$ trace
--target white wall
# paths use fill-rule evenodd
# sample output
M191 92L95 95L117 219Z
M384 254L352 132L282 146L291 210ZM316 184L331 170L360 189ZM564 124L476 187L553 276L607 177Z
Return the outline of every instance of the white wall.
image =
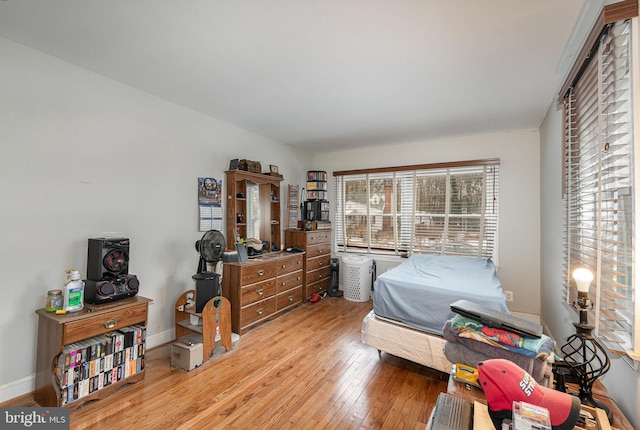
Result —
M505 289L514 291L514 302L508 304L511 310L535 314L540 314L539 262L540 256L540 224L539 189L540 178L539 151L539 134L537 130L516 131L454 138L407 144L383 146L365 149L316 154L313 163L315 169L328 171L329 181L329 197L333 198L334 188L333 171L392 166L396 166L491 158L500 158L499 237L498 275ZM386 262L378 267L378 275L390 266Z
M243 158L261 161L263 165L277 164L287 183L300 183L309 167L310 155L181 107L0 38L0 229L0 292L3 305L0 320L3 342L0 354L0 401L32 391L35 368L37 322L36 309L43 307L47 290L61 288L67 268L75 268L86 274L87 238L111 233L131 238L130 271L140 278L140 295L151 298L148 329L150 347L173 339L173 304L181 292L194 286L191 277L197 270L198 257L193 243L203 234L198 232L197 176L210 176L223 180L230 158Z
M562 289L563 269L563 242L564 234L562 225L563 215L562 190L563 183L562 152L563 139L562 130L562 111L556 109L555 102L550 108L541 127L541 241L541 291L542 317L557 343L559 344L575 331L572 323L578 321L578 316L563 303ZM612 368L602 379L610 394L616 401L635 428L640 428L640 374L635 372L621 358L612 359Z
M278 165L286 180L282 185L303 183L306 170L315 169L331 171L361 168L499 157L501 161L499 276L505 288L515 291L513 310L539 314L542 295L542 316L556 336L568 336L573 319L559 303L561 265L560 134L558 113L551 111L542 130L542 151L540 155L538 132L526 130L316 155L313 160L305 153L183 108L0 38L0 179L0 292L4 306L0 319L4 345L0 353L0 402L33 390L37 317L34 311L43 306L47 290L61 287L66 269L72 267L86 273L86 238L109 234L121 234L131 239L131 271L141 279L141 294L154 300L149 313L149 345L170 341L173 335L173 303L182 291L194 287L191 278L198 266L194 243L201 235L197 230L196 177L209 175L223 180L230 158L245 158ZM640 419L635 409L639 396L639 377L618 360L605 381L624 411L640 428Z

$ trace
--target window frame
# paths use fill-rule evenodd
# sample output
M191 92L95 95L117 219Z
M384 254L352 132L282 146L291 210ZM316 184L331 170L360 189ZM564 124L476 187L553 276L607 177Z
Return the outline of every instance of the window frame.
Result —
M486 159L354 170L333 172L335 179L335 220L334 224L335 244L337 251L403 256L418 252L424 252L442 255L471 255L495 258L497 253L499 174L500 158ZM445 183L448 194L452 186L451 173L457 179L464 175L476 175L482 171L483 187L490 176L491 191L482 188L482 200L475 205L482 208L483 215L458 213L459 207L451 208L451 194L445 195L446 209L433 217L443 217L440 248L421 250L416 235L417 200L417 185L434 172L446 176ZM348 232L349 218L356 215L347 215L346 184L350 182L352 187L357 181L360 189L366 188L363 203L349 202L351 208L357 206L365 220L366 226L360 244L349 243ZM458 220L479 218L478 227L477 252L469 247L447 248L452 241L447 234L447 227L452 224L449 218ZM391 185L385 186L385 199L391 199L395 204L383 207L388 212L380 213L367 202L371 202L370 183L377 180L391 181ZM393 239L387 238L386 246L377 246L372 234L371 219L392 218L385 231L393 230ZM466 223L458 222L458 228L455 232L461 235L469 232ZM486 217L485 212L487 207L491 208L491 214ZM489 222L492 228L483 229L485 222ZM486 194L492 195L491 203L486 201ZM423 217L429 215L421 211ZM483 243L485 235L489 238ZM461 231L460 224L465 225Z
M594 272L595 277L590 292L590 299L593 305L590 311L589 320L595 327L594 334L602 340L613 354L620 355L637 371L640 367L640 307L637 290L639 275L635 265L636 248L638 243L638 213L636 207L640 194L639 175L635 175L638 153L634 148L634 129L638 129L640 110L635 108L632 94L639 86L638 72L632 65L637 64L638 52L638 1L625 1L605 7L589 36L559 95L559 101L563 109L563 199L565 206L565 268L563 276L564 300L577 313L576 301L577 289L570 275L576 267L587 267ZM605 85L607 81L604 58L608 55L611 42L606 39L610 30L621 22L628 22L630 31L627 73L628 85L628 135L628 164L607 164L610 138L606 131L608 123ZM612 274L608 265L618 268L624 263L614 254L619 254L621 244L607 250L607 236L623 234L611 232L610 226L612 222L621 230L626 228L630 231L625 243L631 253L629 265L633 274L628 277L630 296L617 299L628 307L630 331L629 340L631 348L616 348L611 333L611 323L615 318L610 298L615 289L610 286L621 276ZM624 224L606 208L612 204L606 194L612 191L606 188L613 182L608 176L610 171L623 168L630 169L630 185L626 188L622 185L614 184L614 192L629 190L631 213ZM592 131L577 124L587 116L586 110L579 112L577 121L575 109L583 109L589 97L596 99L591 101L596 123ZM584 198L586 186L579 184L581 173L585 178L588 170L594 179L593 199ZM582 96L583 100L576 101L575 93L583 82L588 82L584 87L595 92L595 96ZM587 223L591 224L591 234L584 230ZM616 205L626 197L615 197ZM616 212L623 212L623 208L616 208ZM628 323L624 321L619 325L623 327ZM582 102L582 107L573 105Z

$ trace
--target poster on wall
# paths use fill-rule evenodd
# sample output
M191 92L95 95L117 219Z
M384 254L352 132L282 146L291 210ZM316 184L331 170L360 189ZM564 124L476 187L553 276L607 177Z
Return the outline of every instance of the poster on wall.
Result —
M199 216L199 231L218 230L222 231L222 209L221 205L222 185L222 180L218 181L213 178L208 178L198 177L198 194Z

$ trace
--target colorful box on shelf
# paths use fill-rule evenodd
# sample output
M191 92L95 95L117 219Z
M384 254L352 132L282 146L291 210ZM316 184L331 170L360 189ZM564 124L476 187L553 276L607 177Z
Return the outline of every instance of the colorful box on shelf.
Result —
M307 191L307 200L311 201L318 200L326 201L327 199L327 191L325 190L313 190L311 191Z
M307 181L325 181L327 180L327 176L326 171L308 171L307 174Z
M310 191L317 190L321 190L326 191L327 189L327 182L325 181L307 181L307 190Z

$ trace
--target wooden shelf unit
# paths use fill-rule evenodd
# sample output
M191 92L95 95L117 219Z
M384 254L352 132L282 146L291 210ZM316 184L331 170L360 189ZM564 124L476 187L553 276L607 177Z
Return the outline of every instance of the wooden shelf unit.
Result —
M258 186L259 214L259 235L256 239L268 242L268 253L274 248L280 251L282 242L281 211L281 198L280 185L283 180L282 175L271 175L238 170L230 170L225 172L227 181L226 186L227 197L226 208L226 220L227 226L226 231L227 247L230 251L234 249L234 239L237 235L242 238L247 238L248 220L250 215L248 211L248 187L252 183Z
M288 196L287 209L286 213L287 219L286 228L289 229L296 228L299 216L299 191L300 187L297 185L288 185Z
M183 293L176 302L175 309L175 327L176 339L194 332L202 335L203 341L203 359L205 362L210 358L213 351L216 346L221 345L228 351L232 349L231 326L231 306L228 300L224 297L214 297L204 305L202 313L195 312L195 290L190 290ZM195 325L191 324L190 319L191 314L201 319L201 324ZM194 304L190 307L187 300L188 295L192 295Z
M62 392L55 382L55 373L58 356L63 353L65 346L134 325L147 326L148 304L151 300L140 296L135 296L104 304L98 305L85 304L84 310L60 315L41 309L37 309L38 321L38 340L36 362L36 382L34 396L35 401L43 407L56 407L63 406ZM71 402L66 404L72 410L89 401L104 398L128 383L137 382L144 379L144 369L141 371Z

